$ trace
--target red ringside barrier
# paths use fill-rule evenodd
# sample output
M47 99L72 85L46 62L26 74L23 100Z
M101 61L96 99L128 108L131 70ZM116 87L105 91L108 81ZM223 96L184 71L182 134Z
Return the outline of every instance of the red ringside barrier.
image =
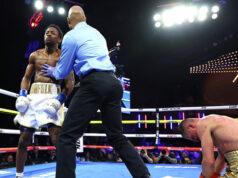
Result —
M27 146L27 151L40 150L55 150L55 147L53 146L35 146L35 149L33 146L29 146L28 148ZM10 148L0 148L0 153L17 152L18 147L17 149L17 147L12 147Z
M160 147L152 146L135 146L135 149L151 149L166 150L183 151L202 151L202 149L201 148L191 147L166 147L158 146ZM55 147L53 146L38 146L32 147L34 146L30 146L26 148L28 151L39 150L55 150ZM111 146L107 146L91 145L84 145L84 148L102 149L112 149L112 147ZM17 152L17 147L13 147L11 148L0 148L0 153ZM217 151L216 147L215 149L214 147L214 151Z

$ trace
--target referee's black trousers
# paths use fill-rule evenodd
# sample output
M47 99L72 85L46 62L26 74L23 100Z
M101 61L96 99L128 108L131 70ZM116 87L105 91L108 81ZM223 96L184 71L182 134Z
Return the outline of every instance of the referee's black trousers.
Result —
M58 140L57 151L57 155L56 178L75 178L76 158L76 140L82 136L89 124L92 117L97 111L99 109L101 110L103 127L104 125L106 132L110 144L120 156L134 178L142 178L150 175L148 170L143 161L128 139L123 135L122 130L121 101L123 90L120 81L115 77L113 73L108 71L100 72L95 71L89 74L82 79L80 85L72 99L67 112Z

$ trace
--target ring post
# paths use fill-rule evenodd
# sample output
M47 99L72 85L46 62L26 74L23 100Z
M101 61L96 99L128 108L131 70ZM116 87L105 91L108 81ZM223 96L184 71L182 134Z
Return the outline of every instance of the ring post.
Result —
M157 146L158 148L159 140L159 108L156 108L156 133L155 146L155 150Z

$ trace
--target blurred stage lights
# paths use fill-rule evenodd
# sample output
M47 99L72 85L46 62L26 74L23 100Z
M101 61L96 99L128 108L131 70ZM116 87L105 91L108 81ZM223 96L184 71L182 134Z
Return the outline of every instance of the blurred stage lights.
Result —
M219 14L213 13L215 14L212 14L211 18L213 19L217 19L218 15Z
M153 18L154 20L155 21L161 20L160 19L160 15L159 14L155 14Z
M47 9L48 12L51 13L54 11L54 10L53 6L48 6Z
M63 7L59 7L58 9L58 13L61 15L65 14L65 9Z
M182 5L174 7L167 9L160 13L156 13L153 17L154 22L155 20L155 27L159 28L160 27L164 26L165 27L171 27L175 25L180 25L184 23L192 23L196 21L200 21L200 22L204 21L208 19L208 17L211 17L213 20L218 18L218 13L220 9L219 6L215 5L211 7L207 6L203 6L205 5L199 7L197 6L186 5Z
M43 1L39 0L36 0L34 4L34 5L37 10L41 10L44 6Z
M213 6L211 10L213 13L217 13L219 10L219 6L215 5L216 6Z
M155 25L155 27L159 28L161 25L161 23L160 22L156 22Z
M44 8L48 11L46 12L53 13L55 8L51 5L49 5L49 2L42 0L37 0L34 2L34 6L37 10L42 11ZM63 15L65 14L65 9L62 7L58 7L58 11L57 9L58 14Z

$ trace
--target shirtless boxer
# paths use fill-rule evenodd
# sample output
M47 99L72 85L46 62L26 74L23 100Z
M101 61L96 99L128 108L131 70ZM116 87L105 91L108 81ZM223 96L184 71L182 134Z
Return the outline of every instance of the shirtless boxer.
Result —
M16 107L19 112L19 114L15 117L14 121L20 123L20 136L18 146L18 150L16 156L16 178L22 178L23 176L24 165L27 157L27 147L31 142L32 135L37 128L43 127L47 127L50 136L53 144L56 146L57 144L57 138L61 127L63 122L63 104L68 96L72 92L74 85L74 76L72 71L64 81L64 86L61 94L60 84L61 81L57 81L52 78L43 76L44 72L41 72L41 67L43 64L47 64L55 66L58 61L60 57L61 51L58 47L62 40L63 34L60 28L53 24L48 26L45 32L44 37L45 48L37 50L30 55L29 59L29 63L26 69L25 74L22 80L20 88L20 92L19 96L16 101ZM34 73L34 82L31 86L30 93L28 96L27 92L30 87L31 79Z
M201 141L202 151L203 155L202 166L202 172L200 177L211 178L215 178L219 177L226 165L225 158L228 163L225 174L220 177L223 178L238 178L238 121L232 118L226 116L216 115L209 115L201 119L189 118L184 120L180 125L180 131L184 138L194 141ZM215 161L214 154L214 145L218 150L218 156Z

